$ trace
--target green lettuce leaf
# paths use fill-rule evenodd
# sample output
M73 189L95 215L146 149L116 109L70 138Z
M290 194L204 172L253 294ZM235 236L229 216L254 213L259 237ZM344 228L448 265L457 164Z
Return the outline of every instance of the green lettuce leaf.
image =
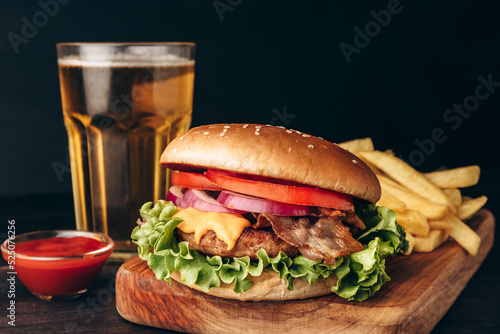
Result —
M196 284L205 292L214 287L219 287L221 282L234 284L233 290L239 294L249 289L252 283L248 276L258 276L267 268L279 273L280 278L286 280L288 289L292 291L294 279L302 279L312 285L321 277L326 278L334 273L338 278L337 285L331 290L340 296L349 300L362 301L374 294L389 278L385 271L385 258L396 254L401 250L406 250L408 246L403 228L396 223L396 214L388 208L364 203L355 203L356 213L365 223L367 227L358 239L363 245L364 251L337 258L334 266L325 265L322 260L312 261L301 255L292 259L282 252L275 257L269 257L265 250L261 249L257 254L258 260L252 260L248 257L236 258L223 258L219 256L209 257L188 248L187 242L176 242L174 231L182 220L172 216L178 211L171 202L159 200L153 208L151 202L144 204L139 211L144 223L135 228L130 236L137 245L140 258L146 261L158 279L170 282L173 271L178 271L184 283L189 285Z
M362 235L357 238L363 244L365 244L377 237L385 241L390 241L393 250L390 249L391 255L400 251L406 252L409 246L407 241L405 238L406 234L403 227L402 227L396 223L396 213L387 207L379 207L375 205L359 202L355 202L355 211L358 216L365 224L367 228L364 230Z

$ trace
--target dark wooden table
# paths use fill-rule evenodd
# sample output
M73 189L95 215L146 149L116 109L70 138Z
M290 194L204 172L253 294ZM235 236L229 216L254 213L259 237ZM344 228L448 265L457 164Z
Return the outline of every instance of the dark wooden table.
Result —
M19 333L130 333L134 332L149 333L169 332L162 330L136 325L122 319L115 309L114 275L118 269L119 265L106 265L86 295L75 300L64 302L47 302L36 299L19 281L15 282L15 298L8 298L9 287L6 262L1 259L0 266L0 333L20 332ZM444 317L435 328L433 333L500 333L500 286L499 282L500 270L500 249L494 246L488 257ZM0 215L3 227L0 231L0 238L5 240L7 231L7 221L14 219L16 223L16 234L36 230L74 228L73 204L71 194L51 195L12 198L0 198ZM498 188L490 183L488 188L480 191L495 190L487 207L498 217L499 212L493 204L498 202ZM8 304L11 299L15 300L16 311L14 328L8 324ZM496 241L500 237L496 233Z

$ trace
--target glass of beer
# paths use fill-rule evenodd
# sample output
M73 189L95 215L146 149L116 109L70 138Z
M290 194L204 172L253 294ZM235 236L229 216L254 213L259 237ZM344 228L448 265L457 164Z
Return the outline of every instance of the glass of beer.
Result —
M194 57L195 45L190 43L57 43L58 64L64 121L68 136L72 181L77 229L105 233L115 241L115 250L111 259L121 262L135 255L137 246L130 241L130 235L139 217L139 208L146 202L164 199L169 180L167 171L159 165L159 159L163 150L172 139L189 128L191 123L194 83Z

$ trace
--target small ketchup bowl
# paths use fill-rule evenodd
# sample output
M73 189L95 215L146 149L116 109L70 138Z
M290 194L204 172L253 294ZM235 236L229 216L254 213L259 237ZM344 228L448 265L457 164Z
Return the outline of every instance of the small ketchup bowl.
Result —
M4 241L1 246L2 257L9 263L10 272L16 275L27 288L37 297L43 300L67 300L75 298L86 292L101 270L107 258L111 255L114 245L113 240L104 234L91 232L71 230L50 230L26 233Z

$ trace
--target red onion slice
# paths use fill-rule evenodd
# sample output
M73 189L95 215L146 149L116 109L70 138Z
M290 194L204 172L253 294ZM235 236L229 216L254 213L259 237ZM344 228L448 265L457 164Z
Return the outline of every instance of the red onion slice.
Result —
M189 206L198 210L203 211L211 212L232 213L242 213L245 211L229 208L225 206L220 203L215 199L211 197L202 190L192 189L188 189L185 193L183 197L184 202Z
M171 187L170 187L166 197L166 201L172 201L175 206L182 208L187 208L188 206L183 199L184 193L186 190L186 188L184 188L177 186L173 186Z
M275 215L290 216L302 216L309 215L311 210L309 206L298 205L278 202L260 198L248 196L224 190L220 192L217 201L227 207L250 212L261 213L266 213Z

